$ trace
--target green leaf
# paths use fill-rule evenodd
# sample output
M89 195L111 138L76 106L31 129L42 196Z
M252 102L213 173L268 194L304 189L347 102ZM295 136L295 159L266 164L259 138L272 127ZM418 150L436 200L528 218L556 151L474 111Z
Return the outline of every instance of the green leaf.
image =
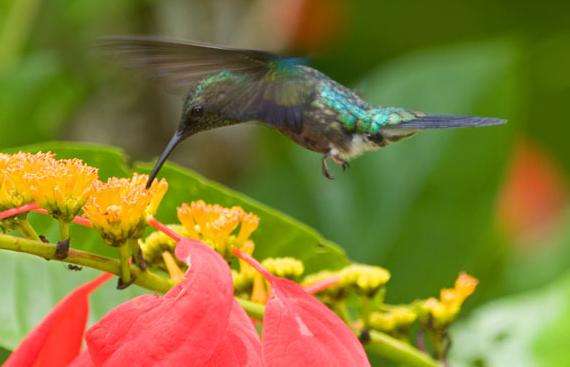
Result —
M11 351L0 347L0 364L4 363L7 360L11 353Z
M349 263L342 250L312 229L280 213L241 194L210 181L195 173L174 165L167 165L161 175L169 180L169 191L162 204L159 214L160 219L171 222L176 220L176 208L181 202L202 199L207 202L230 206L239 205L261 217L260 228L253 237L256 244L256 257L263 258L269 256L293 256L304 260L308 273L325 268L337 268ZM0 346L11 349L45 316L57 301L74 288L96 275L95 271L85 269L80 272L71 272L64 264L54 261L48 262L23 254L0 251L0 266L3 270L3 291L0 297ZM51 151L61 158L77 157L100 169L101 177L118 176L130 176L132 172L123 153L117 149L96 145L61 142L52 142L7 150L12 152L17 150L30 151ZM92 296L92 321L100 318L108 309L143 291L135 287L130 287L125 291L117 291L111 282ZM73 226L71 247L116 257L115 249L105 245L95 231ZM58 226L49 218L31 213L31 221L36 229L53 241L58 240ZM149 164L136 164L136 170L147 171Z
M450 364L457 367L486 366L548 367L567 365L568 357L565 351L570 335L570 273L546 288L495 301L477 309L468 320L456 325L452 331L453 347L451 351Z

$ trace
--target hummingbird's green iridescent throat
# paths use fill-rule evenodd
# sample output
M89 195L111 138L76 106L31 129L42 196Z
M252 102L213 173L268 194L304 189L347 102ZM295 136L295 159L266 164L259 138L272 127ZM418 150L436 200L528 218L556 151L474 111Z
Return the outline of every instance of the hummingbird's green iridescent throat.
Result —
M350 89L336 82L317 70L300 62L297 58L282 57L265 51L236 49L201 43L168 41L149 37L115 37L102 41L103 46L120 55L128 66L148 70L154 75L185 89L186 97L178 129L153 168L148 184L150 185L171 152L184 139L199 132L225 126L248 122L257 122L273 127L306 149L322 154L321 166L323 174L331 179L327 164L329 159L346 169L349 160L363 153L375 150L412 135L420 130L463 127L475 127L501 124L506 121L498 118L459 116L433 115L405 108L371 105Z

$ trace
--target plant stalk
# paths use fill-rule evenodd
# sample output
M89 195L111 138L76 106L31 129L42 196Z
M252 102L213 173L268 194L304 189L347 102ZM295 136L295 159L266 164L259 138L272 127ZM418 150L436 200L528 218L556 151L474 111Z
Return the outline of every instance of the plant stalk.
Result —
M128 285L131 281L131 271L130 267L131 249L130 244L127 242L118 245L119 258L120 266L120 278L123 285Z
M18 224L19 228L22 233L26 238L38 241L40 240L39 236L31 225L27 219L21 219Z
M68 222L62 221L60 219L59 224L60 236L60 240L62 241L70 239L70 226Z
M49 260L55 260L87 267L102 271L120 275L120 265L118 261L114 259L71 248L67 257L61 260L56 259L55 255L57 245L29 239L22 238L4 234L0 234L0 249L26 253L40 257ZM136 278L134 283L146 289L161 293L167 292L174 284L168 279L157 275L149 271L142 271L134 265L130 267L130 271Z
M385 358L402 363L404 365L418 367L443 367L443 365L432 358L427 354L406 343L381 332L374 330L370 330L370 340L366 347L366 349L380 355Z

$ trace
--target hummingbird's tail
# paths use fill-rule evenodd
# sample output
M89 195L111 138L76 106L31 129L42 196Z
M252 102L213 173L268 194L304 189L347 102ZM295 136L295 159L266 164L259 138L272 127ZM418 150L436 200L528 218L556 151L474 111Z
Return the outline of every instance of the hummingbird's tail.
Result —
M449 116L427 115L403 122L393 126L396 129L406 129L415 130L430 129L451 128L472 127L476 127L498 125L506 123L506 120L497 118L478 117L460 116Z
M478 117L439 115L428 115L424 116L419 116L412 119L395 124L386 125L382 127L381 132L382 139L379 145L384 146L411 136L420 130L433 129L475 127L498 125L506 123L506 120L495 118Z

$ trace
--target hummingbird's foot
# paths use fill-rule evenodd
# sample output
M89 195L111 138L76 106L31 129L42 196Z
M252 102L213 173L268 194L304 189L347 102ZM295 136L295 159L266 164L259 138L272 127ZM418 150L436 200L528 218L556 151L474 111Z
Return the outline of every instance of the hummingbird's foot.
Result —
M348 161L344 161L344 159L340 164L342 168L343 171L346 171L349 167L350 169L350 165Z
M337 155L332 155L330 156L336 164L341 166L343 171L346 171L350 166L348 161L341 158Z
M323 156L321 162L322 173L326 178L330 180L334 180L334 176L329 172L327 161L330 157L330 155L326 154L324 155Z

